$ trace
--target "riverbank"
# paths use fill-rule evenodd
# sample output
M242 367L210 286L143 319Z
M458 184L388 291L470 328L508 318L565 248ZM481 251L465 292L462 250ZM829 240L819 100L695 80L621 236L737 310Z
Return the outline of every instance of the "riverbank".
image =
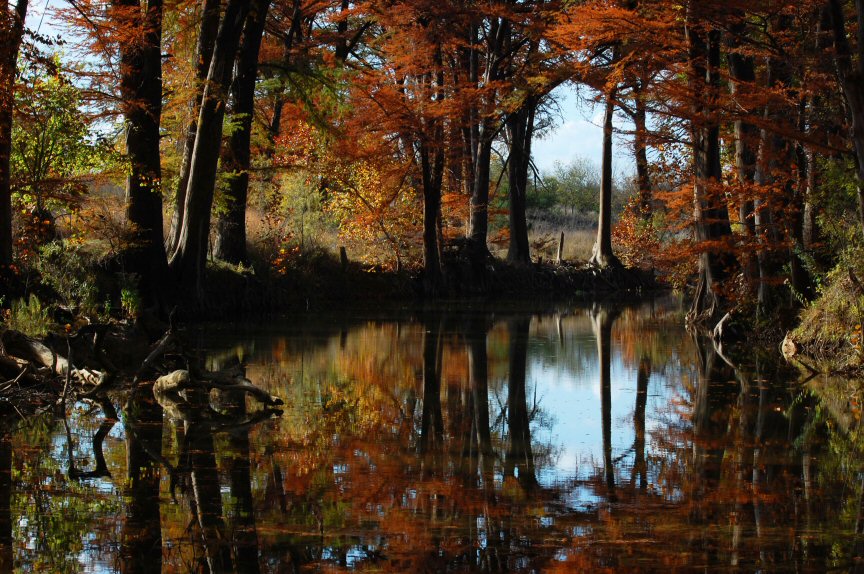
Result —
M853 269L838 269L832 273L817 299L803 309L797 326L788 333L782 344L783 354L789 359L796 359L807 364L807 368L816 371L864 379L864 341L862 337L862 324L864 320L864 288Z
M210 263L200 297L179 298L185 319L205 319L254 313L273 312L387 301L408 304L421 303L431 298L424 290L423 272L391 271L359 263L341 262L326 255L299 259L277 273L265 268L231 266L220 262ZM563 262L559 264L547 262L518 265L490 257L479 267L462 257L452 256L445 259L443 287L434 299L480 298L492 300L507 299L556 299L576 297L619 295L639 296L644 293L661 292L665 289L650 272L620 267L601 269L586 263Z

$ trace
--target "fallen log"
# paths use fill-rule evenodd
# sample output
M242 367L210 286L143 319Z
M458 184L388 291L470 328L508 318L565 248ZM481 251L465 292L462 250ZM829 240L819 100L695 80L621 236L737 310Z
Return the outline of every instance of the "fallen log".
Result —
M65 377L69 374L82 384L97 385L103 384L107 378L107 374L91 369L78 369L63 356L39 341L31 338L17 331L7 330L0 335L0 342L6 355L27 361L33 364L49 369L58 376Z

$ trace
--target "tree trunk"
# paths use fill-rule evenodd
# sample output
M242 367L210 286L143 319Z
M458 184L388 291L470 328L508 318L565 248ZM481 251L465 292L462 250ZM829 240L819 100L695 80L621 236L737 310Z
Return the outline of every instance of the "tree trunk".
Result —
M647 152L647 106L643 92L645 88L645 81L641 79L636 88L634 88L635 109L634 118L634 151L637 174L637 181L639 196L639 213L641 218L646 221L651 218L653 206L653 197Z
M474 178L470 200L469 240L473 247L480 256L484 256L488 251L487 243L488 233L488 212L491 154L493 136L489 133L493 131L490 121L485 120L480 124L476 144L476 150L474 164Z
M423 232L424 266L424 285L427 295L438 295L443 287L444 279L442 267L440 232L441 202L445 157L444 142L444 127L442 119L433 114L426 120L425 133L421 134L420 147L424 209ZM434 78L436 87L433 96L435 102L440 102L444 96L443 88L444 74L441 70L442 56L440 47L436 50L435 59L438 70ZM431 75L428 80L432 81Z
M531 158L531 148L534 126L534 118L537 102L535 97L529 96L519 109L508 116L507 121L510 143L508 170L510 209L509 217L510 227L510 240L508 254L508 262L520 264L527 264L531 263L526 212L528 175Z
M738 183L743 193L739 196L739 216L745 243L755 244L755 218L753 201L750 195L755 179L755 169L757 157L756 148L758 144L758 130L753 124L739 117L734 121L735 149L735 160ZM735 51L742 42L737 35L744 34L745 26L737 25L732 28L733 35L730 41L730 51L728 57L730 76L730 90L734 97L740 97L742 89L747 90L752 89L756 82L754 57ZM750 292L754 292L757 284L758 276L758 268L756 259L752 254L750 245L744 245L743 267L744 278ZM746 109L743 103L739 102L738 106Z
M852 56L846 34L846 24L841 0L828 0L834 35L835 63L846 103L847 120L850 125L850 134L855 151L859 215L859 221L862 233L864 233L864 45L859 41L857 66L853 67ZM859 25L859 39L864 32L861 28L864 20L864 3L856 0L856 12Z
M800 182L790 175L778 176L786 166L797 166L800 181L802 174L806 174L806 159L802 162L802 158L789 138L780 134L798 130L803 119L804 108L793 107L783 101L767 103L764 115L766 125L773 126L771 133L766 129L762 130L756 174L757 183L762 186L773 186L783 192L765 195L764 205L756 204L756 232L761 244L758 254L760 280L758 294L758 311L765 314L775 307L778 300L779 287L772 287L786 273L784 269L788 264L791 291L789 299L797 305L797 298L806 294L808 281L806 272L795 247L803 243L803 196L796 191ZM766 80L768 89L787 92L793 89L794 80L789 62L785 58L769 57ZM771 24L772 32L780 34L788 32L792 25L791 16L781 15Z
M811 300L814 296L811 276L802 259L802 254L805 249L804 234L805 216L807 212L807 201L810 165L809 164L810 156L802 142L796 142L794 150L795 161L798 168L797 179L792 190L791 207L787 215L787 233L792 245L789 251L790 271L790 286L792 290L790 304L795 306L801 303L797 298L802 297L806 300ZM808 98L802 98L799 104L798 127L799 133L804 133L809 122L808 117L809 111Z
M233 66L241 33L249 8L248 2L240 0L229 0L220 25L202 100L197 129L179 241L171 260L171 267L177 275L181 286L188 292L199 294L208 250L211 214L221 142L224 115Z
M17 59L24 29L28 0L18 0L14 12L9 12L8 0L1 0L0 5L0 77L0 273L4 273L12 263L13 251L13 243L10 168L15 78L17 70Z
M166 248L169 255L175 251L179 242L181 225L182 225L189 174L197 129L197 120L203 95L219 25L219 14L220 2L216 0L201 0L201 24L196 49L196 65L195 92L190 104L192 119L188 125L184 145L178 184L176 190L174 201L174 209L171 220Z
M690 91L694 99L692 104L691 131L694 167L694 219L696 240L701 244L709 242L715 244L704 249L699 258L700 274L698 287L688 317L689 322L711 321L722 315L728 303L727 296L720 290L733 268L734 260L727 244L732 237L726 201L718 188L721 181L720 132L715 110L710 106L718 101L720 76L720 31L712 29L704 30L705 24L698 13L697 3L689 3L687 10L686 32L690 62Z
M621 265L619 261L613 252L611 239L612 233L612 219L611 215L612 205L612 152L613 120L617 88L612 88L607 95L604 117L603 144L603 151L601 173L600 207L599 211L597 236L592 251L591 263L602 268Z
M163 235L160 140L160 123L162 104L162 82L161 49L163 4L161 0L149 0L144 8L137 0L115 0L113 4L118 13L119 22L142 30L143 42L122 42L120 48L121 74L120 85L127 127L126 146L129 163L129 172L126 183L126 216L134 231L132 246L127 250L126 270L139 275L141 293L145 303L155 303L166 308L169 299L166 256Z
M270 0L255 0L245 23L242 42L236 61L236 74L231 89L234 125L223 160L222 170L228 175L228 190L225 198L226 210L218 218L215 251L216 257L234 264L247 262L246 243L246 209L249 181L251 133L254 115L255 92L260 48Z
M438 224L441 207L441 192L443 169L443 153L439 144L429 144L425 139L421 144L421 163L424 210L423 227L424 281L427 294L438 295L443 285L443 275L441 261L440 246L438 238Z

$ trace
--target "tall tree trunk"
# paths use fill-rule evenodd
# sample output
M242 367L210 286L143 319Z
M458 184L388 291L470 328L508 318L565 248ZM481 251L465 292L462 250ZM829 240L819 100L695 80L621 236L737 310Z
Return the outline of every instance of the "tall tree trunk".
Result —
M637 181L639 196L639 213L641 218L646 221L650 219L652 212L653 197L647 152L647 104L644 93L647 81L642 78L634 89L634 151L637 174Z
M201 21L195 56L196 60L195 91L189 104L192 118L187 128L179 177L174 199L174 208L170 224L166 248L169 254L173 253L179 242L192 157L197 129L197 120L203 95L219 25L220 7L220 0L201 0Z
M438 237L438 224L441 207L441 191L443 171L443 153L440 149L440 143L429 143L425 138L421 144L421 162L424 209L423 228L424 279L426 294L437 295L443 286L443 277L440 248Z
M126 183L126 214L128 222L133 225L134 236L126 258L126 270L140 275L140 286L145 303L159 303L163 308L167 305L169 296L166 279L167 266L163 235L162 191L161 186L160 126L162 103L162 83L161 48L163 7L162 0L149 0L144 6L137 0L116 0L112 3L119 22L142 31L142 40L137 42L122 42L120 48L121 74L120 85L126 122L126 147L129 163L129 171Z
M743 193L739 198L739 217L745 242L755 244L755 219L753 199L750 195L755 179L755 170L757 158L758 130L752 123L738 116L734 123L735 147L735 159L737 179ZM746 28L744 24L732 26L728 58L730 77L730 89L733 95L738 100L738 106L752 113L753 110L747 110L746 101L742 102L742 93L754 89L756 80L754 58L738 50L739 46L743 43L740 36L745 33ZM743 266L744 277L749 291L755 292L759 273L756 259L752 254L751 246L745 246Z
M801 296L806 300L811 300L814 296L811 276L804 264L801 254L805 251L804 233L805 217L807 210L807 202L810 167L809 163L810 157L803 142L796 142L794 149L795 162L798 167L797 180L792 188L791 207L787 214L787 234L791 244L789 251L791 296L790 304L794 306L801 303L796 299ZM808 98L802 97L799 103L798 126L799 133L805 133L809 114Z
M508 261L519 264L527 264L531 263L526 212L528 175L531 159L531 146L534 128L534 119L537 102L537 97L529 96L520 108L508 116L507 121L510 143L508 170L510 209L509 217L510 227L510 240L508 254Z
M444 127L442 119L433 116L426 119L426 133L422 134L420 142L420 149L424 211L423 227L424 281L427 294L436 295L440 293L444 282L442 266L440 234L441 196L445 158L444 143ZM442 59L440 47L438 48L435 57L438 70L434 79L436 86L434 96L434 102L440 102L444 95L443 87L444 75L441 69Z
M612 88L607 95L604 117L602 162L601 171L600 207L599 211L597 236L592 251L591 263L602 268L622 265L614 254L612 247L612 219L611 215L612 207L612 150L613 122L615 103L614 101L617 95L617 88Z
M715 244L704 249L699 258L700 275L696 293L688 317L689 322L710 321L719 317L728 305L728 299L720 288L733 269L734 261L727 244L732 236L727 205L718 188L721 182L720 139L719 124L714 107L719 98L720 66L720 31L707 27L699 12L698 3L690 2L687 8L686 28L690 65L689 87L693 99L691 125L694 168L694 222L697 242Z
M241 0L229 0L219 28L200 110L179 242L171 260L171 268L177 275L181 286L188 292L200 294L208 249L211 214L222 135L223 121L233 67L241 33L249 8L249 2Z
M862 233L864 233L864 41L862 37L864 33L864 2L856 0L856 12L858 23L857 65L853 65L853 60L847 37L845 18L843 13L844 3L840 0L828 0L834 35L835 63L846 103L847 120L850 126L850 134L856 157L856 165L859 217Z
M494 110L498 95L496 89L490 89L481 99L476 109L477 116L475 122L476 130L472 136L474 147L474 179L470 201L470 217L468 233L472 262L478 269L489 255L487 242L488 236L488 218L490 171L492 143L500 128L495 117ZM481 42L485 42L485 49L482 81L479 74L480 64L480 55L476 54L477 59L472 61L473 70L471 76L475 86L489 86L499 79L500 64L503 57L505 39L509 40L510 23L505 19L494 16L490 19L488 30L479 36ZM480 28L472 28L472 34L478 32Z
M4 272L12 263L13 245L10 168L15 78L17 70L17 60L24 29L24 23L28 6L28 0L18 0L14 10L10 13L8 0L1 0L0 5L0 56L0 273Z
M258 59L270 0L255 0L245 23L243 38L236 61L236 74L231 89L233 107L232 114L234 124L223 159L222 169L228 176L228 189L225 199L227 208L218 218L215 251L216 257L235 264L247 261L246 246L246 209L249 181L251 133L254 115L255 89L258 67Z
M784 269L788 264L790 271L790 301L797 305L797 298L806 294L809 281L797 249L803 242L803 195L798 193L799 180L806 174L806 159L796 152L796 147L790 139L780 134L799 130L805 108L799 106L793 107L783 100L766 104L764 116L767 125L773 126L772 131L762 130L756 174L757 183L763 186L773 186L782 192L765 195L764 205L756 204L756 229L761 247L758 254L760 281L758 293L758 311L765 314L774 307L779 288L772 287L785 273ZM768 60L766 81L769 90L781 90L786 93L794 89L792 69L787 59L772 55ZM792 17L781 14L771 24L772 33L781 34L787 33L792 25ZM790 175L777 175L786 173L783 168L796 165L799 173L798 180Z
M484 257L488 252L487 242L488 234L488 211L491 155L494 129L489 120L484 120L480 123L476 141L476 150L474 154L474 177L470 202L469 240L478 257Z

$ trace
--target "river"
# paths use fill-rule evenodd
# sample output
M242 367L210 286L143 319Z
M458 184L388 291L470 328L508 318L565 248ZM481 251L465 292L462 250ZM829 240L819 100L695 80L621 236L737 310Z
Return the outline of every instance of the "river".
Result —
M254 400L213 394L205 410L191 413L156 402L148 385L112 393L100 401L83 401L19 424L0 444L0 571L101 572L536 572L617 571L818 572L853 569L864 554L862 531L862 465L856 416L838 423L826 399L771 351L751 350L732 359L684 329L680 303L671 299L626 306L611 304L461 305L424 311L393 309L305 313L295 317L194 326L182 334L212 370L241 362L249 379L286 401L281 414L264 411Z

